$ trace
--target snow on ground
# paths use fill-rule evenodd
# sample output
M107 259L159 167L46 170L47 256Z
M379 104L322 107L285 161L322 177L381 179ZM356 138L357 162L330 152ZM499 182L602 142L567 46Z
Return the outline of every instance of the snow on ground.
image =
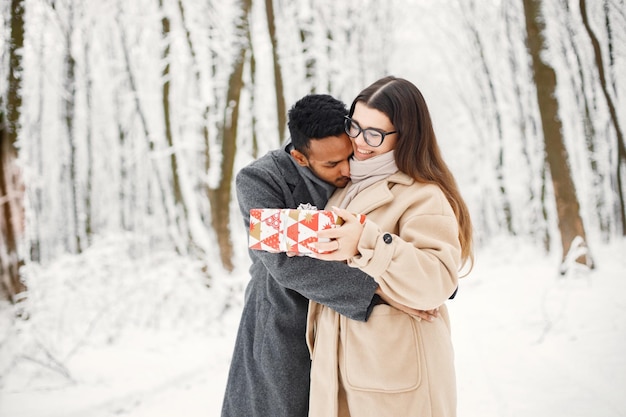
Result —
M470 276L462 280L458 297L449 303L456 354L459 397L459 417L592 416L613 417L626 416L626 360L623 354L626 350L626 241L592 245L598 267L592 272L577 271L565 277L557 275L558 259L554 256L546 257L536 248L519 240L504 239L479 250L475 269ZM35 357L10 367L0 367L5 373L0 381L0 417L98 417L119 416L142 417L211 417L218 416L241 305L239 304L204 329L185 331L173 329L127 331L107 343L85 343L59 367L67 373L52 369L54 362ZM4 340L4 352L10 351L11 340ZM13 326L5 316L0 324Z
M454 322L453 329L457 366L460 417L489 416L497 417L522 416L605 416L626 416L626 360L623 355L626 350L626 247L623 242L609 247L599 247L596 252L597 268L592 273L576 272L564 278L555 272L558 258L545 258L536 250L512 240L498 243L479 253L477 267L461 286L463 292L449 305Z

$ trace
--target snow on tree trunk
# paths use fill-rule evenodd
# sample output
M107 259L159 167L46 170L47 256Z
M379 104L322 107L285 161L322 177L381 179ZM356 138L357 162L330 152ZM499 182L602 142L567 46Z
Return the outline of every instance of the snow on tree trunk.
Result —
M559 228L563 253L563 265L567 259L573 244L582 238L582 243L576 244L578 248L586 246L586 235L582 219L579 212L580 208L570 170L567 153L562 135L562 126L559 114L559 103L556 97L556 90L557 80L555 71L545 59L545 46L544 35L545 25L542 13L542 0L524 0L524 4L527 34L527 44L530 55L536 87L537 98L541 119L545 145L545 155L550 171L557 210ZM578 250L575 257L576 262L593 267L593 263L590 253L586 250Z

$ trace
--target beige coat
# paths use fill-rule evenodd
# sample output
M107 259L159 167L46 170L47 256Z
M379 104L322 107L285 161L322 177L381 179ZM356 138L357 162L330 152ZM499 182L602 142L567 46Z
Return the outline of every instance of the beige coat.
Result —
M453 352L447 308L444 304L457 287L457 272L460 266L460 248L457 222L452 209L440 188L434 185L419 183L402 173L397 173L361 191L346 208L350 211L366 214L367 220L358 246L359 254L348 261L349 265L359 268L373 277L385 293L399 303L418 309L426 310L441 306L439 318L432 322L422 321L384 304L377 305L366 323L353 321L320 304L310 302L307 327L307 339L312 359L310 403L309 417L351 416L356 417L450 417L456 415L456 388ZM337 191L327 206L338 205L346 189Z

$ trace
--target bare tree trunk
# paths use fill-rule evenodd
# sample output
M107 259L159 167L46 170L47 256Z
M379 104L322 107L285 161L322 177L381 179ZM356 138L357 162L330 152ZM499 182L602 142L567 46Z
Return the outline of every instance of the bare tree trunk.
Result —
M28 192L31 205L31 214L29 218L29 234L28 241L30 260L34 262L40 262L43 256L42 225L45 217L43 207L43 186L39 184L36 185L30 184L28 188ZM41 123L37 123L34 127L32 135L33 146L29 147L30 153L27 157L34 165L35 176L41 177L43 173L43 127ZM45 76L42 66L39 68L37 82L39 93L37 98L36 113L36 119L41 120L44 113L45 93L44 94ZM42 30L39 34L39 47L37 53L42 63L45 50L43 40L45 36Z
M272 55L275 86L275 94L277 109L278 127L280 143L282 144L285 138L286 120L286 106L284 96L284 91L282 73L278 51L278 46L276 32L274 7L273 6L273 0L265 0L268 29L272 47Z
M73 252L78 253L83 252L82 231L80 225L79 191L78 166L78 161L74 128L74 122L76 102L76 62L72 53L72 38L74 27L74 5L73 0L68 3L68 20L65 35L65 78L64 83L65 87L64 110L65 111L64 118L67 136L68 145L70 150L69 161L69 175L70 179L69 183L71 200L71 222L73 226L74 237L73 238Z
M549 245L549 239L548 220L543 214L545 207L543 199L538 198L542 191L535 184L539 183L544 188L545 175L541 174L542 181L535 181L535 176L539 175L534 168L533 163L535 159L531 153L531 144L539 142L538 134L532 123L528 120L533 117L527 109L528 100L532 99L526 89L522 87L523 73L515 49L519 42L519 23L514 26L514 21L517 16L518 10L505 4L502 11L505 19L505 32L507 37L508 51L508 61L511 72L515 104L519 119L520 138L522 142L521 150L525 167L530 176L527 186L528 192L527 210L529 211L530 227L529 231L532 236L537 236L545 245ZM545 161L542 157L542 171L545 171ZM549 247L545 247L546 251L549 251Z
M549 168L546 161L542 164L541 175L541 199L542 215L542 219L547 223L549 219L547 208L548 200L547 193L547 172ZM547 231L545 232L543 241L545 250L548 251L552 248L552 241L550 233Z
M161 20L162 26L162 34L165 47L163 51L162 58L164 65L162 76L163 83L162 90L162 104L165 127L165 136L170 157L170 165L172 182L172 186L174 197L174 206L173 221L175 222L177 231L180 235L178 249L187 252L190 241L189 231L187 225L187 220L189 216L188 209L182 194L178 157L177 150L174 141L171 122L170 99L171 76L170 71L170 21L163 9L163 0L158 0L163 16Z
M561 0L562 6L566 12L565 24L568 36L566 40L576 61L576 67L570 67L570 82L572 91L578 91L576 103L580 113L579 121L582 125L592 176L593 186L591 190L593 201L594 211L602 234L608 234L613 217L612 208L607 206L607 197L602 187L605 176L599 163L602 158L597 155L596 142L596 130L594 124L593 108L596 104L594 84L587 88L584 67L574 29L571 22L573 18L570 8L570 0ZM575 82L580 79L580 86ZM564 54L570 51L564 50ZM611 214L607 217L607 211ZM587 97L591 96L591 100Z
M622 227L622 235L626 237L626 212L621 170L623 165L626 165L626 149L624 139L624 134L619 124L616 107L609 91L606 72L600 44L598 39L591 27L586 9L586 0L580 0L579 3L582 20L593 47L595 58L595 63L598 71L600 83L609 111L612 123L616 133L618 156L616 175L616 185L619 202L619 216Z
M117 137L119 145L120 173L120 181L117 193L120 203L120 220L123 230L134 230L134 224L132 223L130 218L127 218L125 202L127 198L131 199L134 194L131 191L127 197L125 189L127 182L130 186L136 182L132 181L129 181L130 173L129 165L125 153L126 133L118 116L116 121L117 125ZM133 215L129 213L129 217Z
M151 135L146 116L142 106L137 85L136 78L131 66L130 55L123 23L120 21L118 15L118 26L120 34L120 41L130 88L133 94L135 103L135 108L140 121L144 136L148 143L148 148L151 154L155 151L155 146L154 141ZM175 222L175 213L171 213L168 202L165 184L160 171L158 165L153 163L151 155L148 162L153 171L156 179L157 188L164 212L168 222ZM181 244L177 236L171 233L171 228L167 227L170 232L170 236L174 243L177 251L181 252ZM151 193L151 189L147 189L147 195ZM126 138L122 135L119 139L123 140ZM150 187L150 181L147 186Z
M164 67L162 74L163 83L162 92L162 103L165 128L165 136L169 148L170 158L170 162L172 173L173 189L175 202L176 206L183 208L185 207L182 194L179 176L177 156L173 136L171 125L170 98L170 56L170 21L163 9L163 1L161 0L159 2L163 16L161 20L162 26L162 33L165 46L162 56Z
M228 89L220 135L222 144L221 177L217 188L210 190L209 195L211 205L212 225L217 235L221 261L226 270L231 271L235 268L232 261L233 253L233 248L230 236L230 205L234 163L237 147L236 143L239 114L240 96L243 86L243 74L246 54L248 47L247 43L249 27L248 21L252 0L240 0L241 13L237 27L238 36L235 44L237 48L235 59L229 79Z
M544 18L541 11L542 5L542 0L523 0L524 5L527 35L527 45L531 57L538 102L542 124L547 159L554 190L561 241L563 251L561 272L565 273L570 265L567 261L574 260L578 263L593 267L593 262L587 247L586 235L580 212L579 204L568 161L568 156L562 136L562 125L559 115L559 105L556 95L556 87L557 81L555 71L548 63L544 62L541 55L545 49L544 32Z
M207 122L205 126L204 134L205 156L205 173L208 173L211 167L211 147L209 131L210 124L208 122L212 114L216 113L215 111L211 112L208 105L205 110L205 118ZM210 51L211 62L210 78L215 79L217 74L217 70L219 63L219 57L215 47L211 46ZM213 37L217 37L218 28L211 17L211 13L208 13L207 17L209 30L209 36ZM215 99L215 108L219 108L219 103L218 99L220 95L214 82L212 89L212 94ZM204 181L205 185L204 189L207 195L210 195L210 191L207 180ZM216 114L215 117L215 121L219 118Z
M83 42L83 47L85 63L85 70L86 84L85 88L86 134L85 138L87 150L87 167L84 202L85 210L85 235L89 246L94 232L93 227L92 197L93 187L93 169L94 164L93 149L92 100L92 79L91 68L89 60L90 42L91 37L86 32Z
M605 25L607 32L608 65L609 78L611 78L611 85L615 95L617 91L615 73L614 68L615 63L614 44L613 25L610 17L611 13L611 0L604 0L603 5L604 12L605 18ZM624 0L621 0L621 9L619 5L615 4L615 6L618 10L622 10L622 16L626 19L626 13L624 13Z
M301 26L300 27L300 38L302 49L300 52L304 58L305 62L305 80L309 83L310 89L309 93L316 93L317 79L317 62L316 58L313 54L313 34L310 28L313 23L313 18L307 15L303 22L297 15L296 17ZM310 8L310 4L305 7ZM306 0L309 4L310 0Z
M249 88L250 92L250 108L255 109L255 98L254 89L256 85L256 58L250 31L248 31L248 38L250 57L249 61L250 63L250 78L251 84ZM252 151L252 157L255 159L259 157L259 151L257 129L257 121L256 112L252 110L251 119ZM283 100L283 113L286 113L286 109L284 99L284 92L281 80L281 85L280 92L277 90L276 94ZM284 127L281 129L279 128L280 143L283 143L284 139ZM281 123L281 116L278 117L278 124L282 123L286 127L286 115L284 115ZM281 71L280 66L277 70ZM282 81L282 74L280 78Z
M182 0L178 0L178 6L181 17L182 24L185 30L186 38L193 64L196 84L199 98L202 99L202 80L201 73L197 57L196 49L192 40L191 32L188 28L186 22L186 15L184 6ZM202 116L203 124L202 129L203 139L206 149L207 158L205 160L205 172L207 172L210 167L209 148L210 150L209 141L209 119L210 109L208 104L205 104Z
M498 139L497 148L497 156L494 168L499 195L498 196L498 204L504 216L503 223L510 235L515 235L515 231L513 225L513 218L511 206L505 182L504 173L504 136L502 124L502 118L500 114L496 90L490 68L485 55L485 49L477 25L479 23L470 17L465 17L466 25L472 37L480 63L482 71L480 73L484 78L486 85L486 92L483 100L490 103L491 113L495 122L495 133ZM474 9L474 3L470 2L469 8ZM462 10L464 1L460 0ZM464 15L468 15L467 11L464 11Z
M17 157L16 142L20 128L19 119L22 110L21 87L22 58L21 53L24 42L24 0L11 0L11 30L9 50L9 65L7 111L7 119L6 124L0 104L0 299L8 300L14 302L18 301L16 297L26 289L20 278L19 271L24 262L19 250L18 242L23 234L24 208L24 192L21 174L16 162Z
M2 114L0 114L0 299L14 302L17 301L16 296L26 289L20 278L19 271L24 262L19 250L18 243L23 233L23 222L24 218L23 205L23 196L24 192L17 163L17 153L4 122Z

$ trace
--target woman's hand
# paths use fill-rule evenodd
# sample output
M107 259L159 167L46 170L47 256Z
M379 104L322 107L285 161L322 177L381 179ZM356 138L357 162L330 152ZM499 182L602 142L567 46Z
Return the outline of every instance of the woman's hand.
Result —
M439 308L435 308L431 310L419 310L400 304L396 302L385 294L379 286L375 292L385 303L395 308L415 317L419 320L425 320L431 322L435 320L439 315Z
M316 247L319 252L315 257L319 259L340 261L349 259L358 253L357 247L364 227L354 215L345 209L341 209L336 207L332 207L333 212L343 219L344 223L339 227L319 231L317 235L318 239Z

